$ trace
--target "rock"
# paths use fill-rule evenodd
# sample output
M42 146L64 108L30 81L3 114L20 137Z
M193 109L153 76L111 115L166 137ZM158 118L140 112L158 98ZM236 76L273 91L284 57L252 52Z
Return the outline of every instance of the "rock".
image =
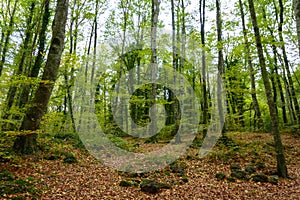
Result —
M246 172L239 170L235 171L233 171L230 176L234 178L236 178L240 180L248 180L248 178Z
M275 185L277 185L279 180L279 177L276 175L272 175L271 177L270 175L270 178L269 182Z
M252 176L252 180L256 182L268 182L268 176L267 176L264 174L256 174Z
M249 174L252 174L256 172L256 170L254 166L252 165L248 165L245 167L245 171Z
M160 191L160 187L159 183L155 182L157 181L151 180L146 180L142 182L140 186L141 190L141 191L152 194L159 193Z
M188 178L187 177L183 177L182 180L183 183L187 183L188 182Z
M132 183L128 181L124 180L122 180L119 184L119 186L125 187L129 187L132 186Z
M265 162L264 164L262 161L259 161L256 166L258 170L261 170L266 168Z
M154 180L144 180L140 185L141 191L152 194L159 193L161 189L170 189L171 187L171 185L165 183L161 183L157 182Z
M56 160L60 159L60 156L58 155L52 155L48 156L45 156L44 159L49 160Z
M237 171L242 169L240 165L236 164L231 164L230 167L231 171Z
M215 176L218 181L223 180L226 178L226 175L222 173L217 173L216 176Z
M236 182L235 178L229 177L227 179L228 182Z

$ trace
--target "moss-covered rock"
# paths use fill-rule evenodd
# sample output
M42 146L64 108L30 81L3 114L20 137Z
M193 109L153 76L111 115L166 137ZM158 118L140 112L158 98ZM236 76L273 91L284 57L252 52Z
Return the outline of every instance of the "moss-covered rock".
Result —
M233 171L237 171L242 170L241 166L237 164L231 164L230 166L230 170Z
M256 182L268 182L268 176L264 174L256 174L252 176L252 180Z
M248 178L246 172L239 170L235 171L233 171L230 176L234 178L236 178L240 180L248 180Z
M129 181L125 180L121 180L123 181L120 181L119 185L123 187L131 187L133 184Z
M269 182L272 184L277 185L279 180L279 177L277 175L274 175L270 176Z
M220 181L220 180L224 180L226 177L226 175L222 173L217 173L215 177L216 177L216 179Z
M254 166L252 165L248 165L245 167L245 171L249 174L252 174L256 172L256 170Z

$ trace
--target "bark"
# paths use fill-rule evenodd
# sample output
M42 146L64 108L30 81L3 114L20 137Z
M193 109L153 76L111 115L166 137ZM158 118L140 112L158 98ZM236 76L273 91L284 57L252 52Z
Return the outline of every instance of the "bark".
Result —
M201 84L202 82L203 104L202 108L203 110L203 122L202 120L203 126L203 137L206 137L207 133L208 113L208 107L207 88L206 72L206 61L205 42L205 9L206 5L205 4L205 0L200 0L199 4L200 20L200 25L202 52L201 58L202 68L202 74L201 79L202 77Z
M246 55L246 61L247 61L250 74L251 86L251 95L253 103L253 106L255 111L255 115L257 119L258 123L258 129L261 129L263 126L263 121L261 117L261 113L257 97L256 92L255 77L254 70L252 62L252 60L250 52L250 48L248 40L248 35L246 27L244 10L243 8L243 4L241 0L239 0L239 3L242 21L243 31L245 45Z
M44 56L45 52L46 38L46 33L50 18L50 16L49 1L47 0L45 2L43 15L42 20L42 25L38 35L39 35L38 43L39 45L38 49L38 53L35 59L33 67L30 70L28 76L31 78L37 78L40 70L42 66ZM32 89L32 85L26 85L23 90L20 98L19 105L20 108L24 107L29 101L29 95Z
M68 0L57 0L57 5L53 23L52 28L52 37L49 51L41 82L38 88L35 93L33 101L31 107L27 111L21 126L20 130L25 131L29 130L33 132L31 132L17 137L14 143L14 150L20 153L30 154L35 152L37 148L36 133L35 131L39 128L40 122L45 112L46 112L48 103L58 74L61 57L64 48L65 30L67 21L68 9Z
M34 12L35 4L36 3L32 3L30 6L29 11L30 13L27 20L26 25L25 37L23 42L20 48L20 52L21 56L20 60L18 64L18 67L14 74L14 76L19 76L23 74L25 70L24 68L25 62L29 52L28 51L29 45L31 41L33 33L32 32L32 20ZM7 96L6 101L6 106L4 114L3 119L8 119L10 115L9 111L13 105L16 99L16 96L19 86L15 84L14 84L10 86ZM15 127L1 127L7 130L13 129Z
M296 20L297 35L298 39L298 44L299 56L300 54L300 0L294 0L294 12Z
M12 32L13 32L14 21L16 9L18 4L19 0L17 0L14 5L10 18L9 26L7 30L6 37L5 35L5 40L2 52L2 54L0 62L0 77L1 77L4 65L6 61L6 55L8 51L9 45L10 40Z
M222 30L221 8L220 0L216 0L216 18L217 28L218 54L218 72L219 72L217 88L218 93L217 98L220 124L222 126L222 133L224 136L226 128L225 127L225 123L224 119L225 117L223 111L224 108L223 107L222 100L223 102L222 95L221 96L222 92L221 84L223 77L224 66L223 49Z
M289 86L290 87L291 97L293 101L296 114L297 118L298 125L300 125L300 107L297 98L293 82L289 67L289 62L287 57L285 45L283 37L283 29L284 17L283 19L284 12L284 8L282 0L279 0L279 24L278 28L279 34L279 38L280 40L283 57L284 65L286 69Z
M277 172L279 176L284 178L288 177L287 169L285 160L284 151L283 145L281 140L281 136L279 131L278 116L276 112L276 106L273 100L272 92L268 74L266 67L265 59L263 53L262 41L261 40L260 32L257 21L253 0L248 0L249 8L251 16L252 24L255 36L256 45L262 77L264 83L266 95L268 103L270 115L272 122L273 134L275 145L276 156L277 164Z
M152 2L151 9L152 7L151 16L151 65L151 80L155 82L156 77L157 65L157 33L158 21L160 0L152 0ZM152 126L150 126L150 130L151 135L155 135L157 131L156 118L156 111L155 109L151 109L150 113ZM151 105L155 105L156 101L155 102L156 96L156 90L157 84L152 82L151 87L151 93L150 95Z
M276 44L275 46L276 41L273 30L271 27L267 26L268 29L272 38L271 48L273 53L273 58L274 62L272 70L272 75L275 80L273 81L277 83L276 84L274 83L278 88L280 96L282 113L283 120L284 124L288 124L286 112L285 100L281 83L280 78L278 71L278 61L277 56L278 54ZM277 9L274 0L273 4L274 3L276 19L278 19ZM264 8L263 7L263 16L267 23L266 12ZM274 94L274 100L276 103L277 96L275 96L275 92L273 92ZM276 89L274 90L273 88L273 91L276 91ZM270 60L272 60L271 57Z

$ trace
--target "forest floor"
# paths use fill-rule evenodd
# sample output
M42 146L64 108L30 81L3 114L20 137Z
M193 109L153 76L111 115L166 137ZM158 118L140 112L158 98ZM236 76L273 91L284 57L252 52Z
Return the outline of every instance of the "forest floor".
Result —
M166 167L162 170L143 174L139 174L120 172L107 167L93 157L69 135L64 137L46 135L40 142L47 146L37 156L22 156L14 155L6 145L11 145L8 134L1 133L0 153L0 199L273 199L300 199L300 137L287 133L283 133L282 138L284 143L289 176L289 179L277 179L275 167L276 165L272 134L264 133L240 133L232 132L227 134L230 142L226 144L219 143L208 156L200 159L197 155L198 149L191 147L174 165ZM168 187L164 187L154 194L143 192L140 185L144 180L153 180L164 184ZM141 148L153 148L153 146L162 144L146 144Z

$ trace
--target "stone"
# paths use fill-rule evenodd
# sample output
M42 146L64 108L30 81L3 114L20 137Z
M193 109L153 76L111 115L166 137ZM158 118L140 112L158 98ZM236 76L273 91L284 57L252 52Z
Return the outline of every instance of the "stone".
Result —
M277 185L279 180L279 177L277 175L273 175L271 176L270 177L269 183L270 182L272 184Z
M235 171L233 171L230 176L234 178L236 178L240 180L247 180L248 178L246 172L239 170Z
M240 165L236 164L231 164L230 167L231 171L237 171L242 169Z
M226 175L222 173L217 173L216 176L215 176L218 181L223 180L226 178Z
M245 167L245 171L250 174L252 174L256 172L256 170L254 166L252 165L248 165Z
M141 191L151 194L155 194L160 192L160 187L159 183L155 182L157 181L151 180L146 180L142 182L140 186L141 190Z
M264 174L256 174L252 176L252 180L256 182L268 182L268 176Z

